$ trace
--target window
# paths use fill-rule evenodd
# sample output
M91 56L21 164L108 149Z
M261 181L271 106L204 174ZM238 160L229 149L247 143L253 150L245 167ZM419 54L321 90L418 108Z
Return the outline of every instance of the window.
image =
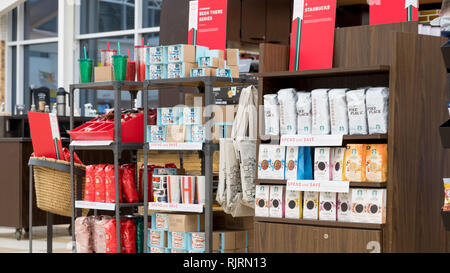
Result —
M157 27L161 26L160 25L160 16L162 0L144 0L143 3L143 19L144 17L143 26L144 28Z
M24 26L25 28L24 32L25 40L46 38L58 36L58 0L28 0L24 6Z

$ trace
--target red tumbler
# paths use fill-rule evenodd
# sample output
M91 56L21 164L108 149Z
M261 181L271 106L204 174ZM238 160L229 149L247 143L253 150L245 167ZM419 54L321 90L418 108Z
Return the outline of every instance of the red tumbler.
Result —
M136 75L136 62L134 61L128 61L127 66L126 77L126 81L135 81Z

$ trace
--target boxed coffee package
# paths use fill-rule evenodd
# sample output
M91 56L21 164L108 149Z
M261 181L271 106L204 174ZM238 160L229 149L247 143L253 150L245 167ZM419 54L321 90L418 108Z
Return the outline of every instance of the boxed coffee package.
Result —
M199 67L218 68L224 68L224 60L219 58L213 57L207 56L209 57L201 57L197 59L198 65Z
M303 205L303 219L318 220L318 214L319 196L319 192L310 192L306 191L304 192Z
M286 194L285 211L285 218L292 219L301 219L302 217L302 200L303 202L302 196L302 192L298 191L289 191L287 190L285 196Z
M153 213L151 217L151 225L152 229L163 230L168 230L169 224L169 215L165 213Z
M271 159L272 145L261 144L259 147L258 171L258 178L263 179L270 179L271 177Z
M208 56L221 59L225 60L225 51L223 50L215 49L211 49L210 51L209 49L209 53Z
M351 191L348 193L338 193L337 196L337 221L346 222L351 222Z
M168 220L169 226L169 231L184 232L204 232L204 214L169 214Z
M228 68L230 71L230 76L233 78L239 78L239 72L240 74L239 66L235 66L229 65Z
M331 129L331 133L337 135L348 135L348 116L346 96L346 91L349 89L333 89L328 92L329 97L330 117Z
M188 252L187 250L179 249L174 249L166 248L167 252L166 250L166 253L188 253Z
M204 251L205 249L205 233L203 232L192 232L190 233L189 234L189 242L188 249L194 251Z
M331 168L331 148L327 147L317 147L315 148L314 159L314 180L325 180L327 181L332 179Z
M255 196L255 216L260 217L269 217L269 213L270 195L270 186L261 185L257 185L256 187Z
M206 77L213 76L213 69L211 68L207 68L195 67L197 68L192 68L190 74L191 77Z
M149 229L149 236L150 246L155 247L166 247L168 246L167 241L167 231L154 229Z
M157 111L157 125L177 125L179 124L180 112L180 107L166 107L162 108L158 108Z
M191 45L179 44L177 45L171 45L167 46L167 52L168 62L171 63L183 62L188 63L195 63L196 61L196 49L194 45Z
M212 118L212 122L216 124L217 123L230 123L229 125L233 125L231 123L233 123L237 109L237 105L213 105L211 110ZM205 110L205 114L206 116L206 112Z
M384 224L386 220L386 189L367 189L366 197L367 201L366 209L367 215L366 219L368 223Z
M153 175L152 178L152 182L153 198L153 202L166 203L167 201L167 184L168 176L166 175Z
M149 50L149 55L148 55L150 59L148 61L149 64L166 64L168 61L167 51L167 47L165 46L158 46L154 47L147 48L148 52Z
M195 55L196 59L201 58L199 57L204 57L209 56L209 48L205 46L201 46L197 45L194 47L196 48L196 52Z
M168 248L175 249L183 249L187 250L188 249L189 241L189 233L185 232L181 232L169 231L168 234Z
M165 253L165 248L154 247L150 247L150 249L149 247L150 253Z
M336 210L337 194L333 192L321 192L319 198L320 202L319 200L320 205L319 208L319 220L334 221L336 221L337 214Z
M182 117L181 120L183 125L200 125L203 123L202 120L202 107L182 107L181 110Z
M284 218L285 212L285 208L284 204L285 200L285 195L284 186L270 186L270 198L269 213L269 217L276 218Z
M239 104L239 101L240 95L244 87L216 87L218 88L213 88L213 92L216 106L217 105Z
M345 179L343 175L344 162L345 148L341 148L337 147L338 148L332 148L331 151L332 160L331 158L332 168L332 180L337 181L345 181Z
M387 178L387 144L371 144L366 146L366 162L365 166L366 172L365 174L367 182L385 182Z
M150 139L150 141L148 142L157 143L166 142L166 134L167 134L166 130L166 126L151 125L147 127L149 130L148 135Z
M356 90L348 91L346 94L349 122L349 131L350 135L361 134L363 135L368 134L367 121L366 100L365 89L360 89Z
M227 68L214 68L212 74L213 72L213 76L219 77L223 77L228 78L232 77L232 73L231 69Z
M286 148L283 146L276 145L272 145L271 150L272 148L272 153L271 151L270 155L271 169L272 167L271 174L271 178L274 179L278 179L282 180L284 179L285 167L285 154Z
M317 135L326 135L330 134L331 130L330 125L330 119L328 93L328 89L316 89L311 91L312 111L312 134Z
M227 65L232 66L238 66L239 64L240 55L239 54L239 49L235 49L227 48L225 51L225 56L227 63Z
M285 179L288 180L297 180L298 178L298 167L299 161L298 163L299 155L299 147L295 146L296 147L292 146L290 147L286 147L286 158L285 163L286 161L285 172Z
M367 112L368 126L369 134L383 134L387 133L388 127L388 88L371 88L367 90L366 97L366 104Z
M205 126L203 125L189 125L191 126L186 126L186 142L204 142L205 140Z
M190 77L190 73L192 68L196 67L196 63L180 62L178 63L169 63L167 66L167 77L168 79L181 78L185 78Z
M366 153L364 144L348 144L346 148L344 158L345 162L345 166L344 173L346 182L347 181L357 182L361 182L365 181L365 159Z
M151 80L166 79L167 77L167 65L165 64L153 64L149 65L149 79Z
M351 218L352 222L367 222L367 210L366 212L367 204L367 190L365 189L351 189L351 196L352 200L351 205Z

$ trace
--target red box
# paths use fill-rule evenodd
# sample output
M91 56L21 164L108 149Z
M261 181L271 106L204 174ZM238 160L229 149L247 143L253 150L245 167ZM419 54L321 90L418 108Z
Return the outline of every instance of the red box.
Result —
M69 132L69 133L73 140L84 141L99 141L110 140L114 141L114 121L106 121L99 122L97 117L96 118L76 128ZM121 123L121 141L129 143L144 143L144 113L138 113L135 117L127 121Z

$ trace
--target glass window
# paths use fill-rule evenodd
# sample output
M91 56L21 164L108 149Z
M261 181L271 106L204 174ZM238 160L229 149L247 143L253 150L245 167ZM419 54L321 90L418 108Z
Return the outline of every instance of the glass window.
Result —
M58 82L57 83L58 67L58 43L49 43L45 44L29 45L24 47L24 102L26 109L30 109L32 100L30 92L30 87L34 88L47 87L50 91L50 110L53 103L56 103L56 94Z
M25 32L24 32L26 40L31 39L36 39L54 37L58 37L58 0L27 0L24 7L25 13L24 19L25 17Z
M145 44L150 43L151 46L158 46L159 44L159 32L155 32L157 33L151 33L143 34L144 40L145 40Z
M135 0L81 0L81 28L80 30L81 34L87 34L101 32L116 31L134 29L134 17Z
M16 114L15 106L17 101L17 47L13 46L11 49L12 58L11 59L11 85L10 83L11 89L11 108L12 114Z
M17 8L14 8L12 12L12 32L11 39L12 41L16 41L17 39Z
M161 6L162 0L143 0L143 27L146 28L152 27L156 27L160 26L160 20Z

